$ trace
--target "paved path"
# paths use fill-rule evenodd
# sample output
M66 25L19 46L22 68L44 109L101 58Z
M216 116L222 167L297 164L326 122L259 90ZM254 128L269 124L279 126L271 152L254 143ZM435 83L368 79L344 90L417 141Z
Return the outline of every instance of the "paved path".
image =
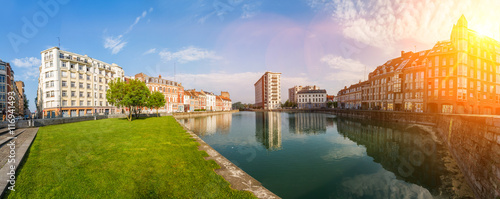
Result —
M0 188L2 191L0 196L3 196L5 190L11 185L8 180L14 178L15 180L15 173L19 171L18 168L22 160L32 143L38 131L38 128L26 128L24 129L16 129L14 135L10 135L8 132L4 132L5 129L0 130L0 163L1 167L0 172ZM12 175L8 173L14 173ZM13 188L15 189L15 185Z

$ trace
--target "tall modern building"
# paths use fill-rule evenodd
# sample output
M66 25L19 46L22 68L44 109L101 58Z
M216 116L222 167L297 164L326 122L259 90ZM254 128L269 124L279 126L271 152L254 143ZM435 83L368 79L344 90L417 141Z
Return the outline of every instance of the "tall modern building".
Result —
M281 87L280 83L281 73L266 72L254 85L255 89L255 106L265 109L278 109L281 104Z
M440 41L435 44L433 48L417 52L401 52L401 56L388 61L371 72L367 81L352 85L341 90L338 94L340 108L356 108L397 111L466 114L495 114L500 115L500 42L476 32L468 28L468 22L462 15L451 31L450 40Z
M110 64L87 56L61 50L57 47L53 47L41 52L42 63L39 69L40 73L37 95L37 105L38 117L54 117L62 115L64 117L89 115L94 113L101 114L111 114L116 111L116 107L110 105L106 99L106 91L108 88L108 83L115 78L124 78L124 70L119 66L115 64Z

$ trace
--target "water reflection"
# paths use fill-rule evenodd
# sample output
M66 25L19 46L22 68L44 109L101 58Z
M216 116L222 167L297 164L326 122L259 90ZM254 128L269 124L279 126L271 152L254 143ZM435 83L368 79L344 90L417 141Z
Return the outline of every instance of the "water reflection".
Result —
M229 134L231 127L232 118L232 114L222 114L218 115L214 115L210 116L182 119L179 121L182 123L197 135L205 136L206 135L212 135L216 133L225 134Z
M255 112L255 121L256 127L255 132L256 140L261 143L266 149L271 150L280 150L282 147L282 134L281 113L277 112Z
M289 127L289 131L296 134L322 134L326 133L327 127L331 127L335 124L333 118L329 118L326 114L320 113L289 113L288 116L289 124L288 122Z
M342 183L355 193L362 193L366 196L370 193L378 193L373 190L383 190L390 191L384 194L384 195L390 198L398 198L402 196L416 196L426 198L428 192L433 195L441 195L444 190L445 182L444 175L449 174L446 169L443 159L444 148L433 140L429 130L424 127L413 125L407 126L392 124L391 127L378 124L369 124L340 119L337 122L338 132L342 135L362 146L366 147L366 153L382 166L386 171L390 171L390 174L380 171L374 174L357 176ZM423 187L429 191L424 191L414 186L400 186L397 182L392 180L397 178ZM404 195L391 195L400 192ZM354 183L358 185L353 189ZM376 194L371 196L379 198ZM387 186L393 184L393 187Z
M243 112L179 120L183 123L221 154L259 181L267 188L282 198L449 198L466 198L458 192L457 183L461 185L465 183L458 168L451 163L451 159L442 145L435 141L431 128L417 125L385 124L339 118L332 115L316 113Z

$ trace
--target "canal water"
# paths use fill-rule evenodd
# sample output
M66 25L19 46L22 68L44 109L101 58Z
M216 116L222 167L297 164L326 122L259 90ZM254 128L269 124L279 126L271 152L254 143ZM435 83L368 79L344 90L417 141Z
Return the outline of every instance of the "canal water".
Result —
M241 112L235 113L185 119L180 120L203 140L228 159L257 180L274 193L283 198L468 198L472 195L453 159L433 134L432 128L413 124L408 125L371 123L340 118L333 115L320 113Z

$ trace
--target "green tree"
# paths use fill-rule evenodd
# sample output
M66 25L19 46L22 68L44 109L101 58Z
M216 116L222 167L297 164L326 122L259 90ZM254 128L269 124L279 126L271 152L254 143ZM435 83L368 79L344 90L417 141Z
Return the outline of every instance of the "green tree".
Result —
M24 100L23 104L24 102L24 108L26 111L29 107L29 100L27 98L26 94L23 94Z
M158 118L158 109L161 107L165 106L166 101L164 96L161 92L157 91L155 91L150 95L148 99L147 106L152 109L155 108L156 110L157 116Z
M125 82L118 78L117 79L108 83L109 88L106 93L106 98L110 104L119 107L127 107L129 110L129 114L127 115L127 119L132 122L132 113L133 111L138 119L137 108L143 107L147 105L148 98L150 94L149 90L145 84L145 83L139 80L130 80L129 82Z

